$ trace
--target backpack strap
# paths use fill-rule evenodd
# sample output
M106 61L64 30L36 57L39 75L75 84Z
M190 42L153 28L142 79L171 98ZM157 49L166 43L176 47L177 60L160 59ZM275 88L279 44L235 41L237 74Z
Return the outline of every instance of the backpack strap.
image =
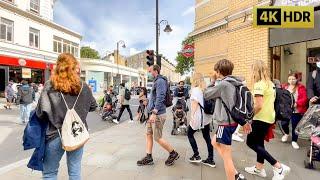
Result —
M200 108L201 116L201 129L203 126L203 121L204 123L203 117L204 115L203 110L204 112L204 108L205 107L201 106L202 105L198 102Z
M82 82L80 91L73 106L71 109L69 108L64 96L62 92L59 93L61 94L65 104L68 110L74 109L77 102L82 91L83 87L83 82Z
M231 125L231 112L225 103L222 99L221 97L220 99L226 111L228 117L229 125Z

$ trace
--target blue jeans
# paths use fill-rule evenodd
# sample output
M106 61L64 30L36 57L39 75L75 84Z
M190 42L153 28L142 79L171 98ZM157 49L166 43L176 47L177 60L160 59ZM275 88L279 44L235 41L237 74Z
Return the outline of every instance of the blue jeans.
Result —
M30 120L29 119L32 107L32 103L30 104L20 104L20 119L22 122L26 122Z
M53 140L46 144L45 154L43 168L43 172L42 172L44 180L57 180L58 171L59 167L59 163L62 157L65 152L62 148L60 137L57 137L57 138ZM81 163L83 152L83 147L80 149L66 153L69 180L81 180Z

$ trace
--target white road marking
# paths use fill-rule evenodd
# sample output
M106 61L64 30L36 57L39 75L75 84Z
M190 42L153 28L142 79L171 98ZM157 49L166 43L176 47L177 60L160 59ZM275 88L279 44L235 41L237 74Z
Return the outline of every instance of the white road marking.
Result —
M20 167L24 165L26 165L29 160L29 158L25 159L22 159L24 160L18 161L16 162L0 168L0 176L10 171Z

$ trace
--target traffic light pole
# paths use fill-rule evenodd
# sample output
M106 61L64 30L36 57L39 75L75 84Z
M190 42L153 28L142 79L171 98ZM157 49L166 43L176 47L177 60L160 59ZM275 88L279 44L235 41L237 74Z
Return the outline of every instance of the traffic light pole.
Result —
M159 45L159 30L160 32L159 27L160 29L159 20L159 0L156 0L156 59L158 62L158 57L159 53L158 55ZM161 64L160 65L161 67Z

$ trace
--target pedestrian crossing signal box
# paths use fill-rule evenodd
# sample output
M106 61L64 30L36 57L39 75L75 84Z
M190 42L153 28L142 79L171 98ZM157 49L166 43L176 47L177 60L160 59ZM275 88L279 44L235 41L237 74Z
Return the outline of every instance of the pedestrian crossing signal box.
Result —
M279 28L314 28L314 7L310 6L266 6L264 7L254 7L253 11L254 27L258 27Z

